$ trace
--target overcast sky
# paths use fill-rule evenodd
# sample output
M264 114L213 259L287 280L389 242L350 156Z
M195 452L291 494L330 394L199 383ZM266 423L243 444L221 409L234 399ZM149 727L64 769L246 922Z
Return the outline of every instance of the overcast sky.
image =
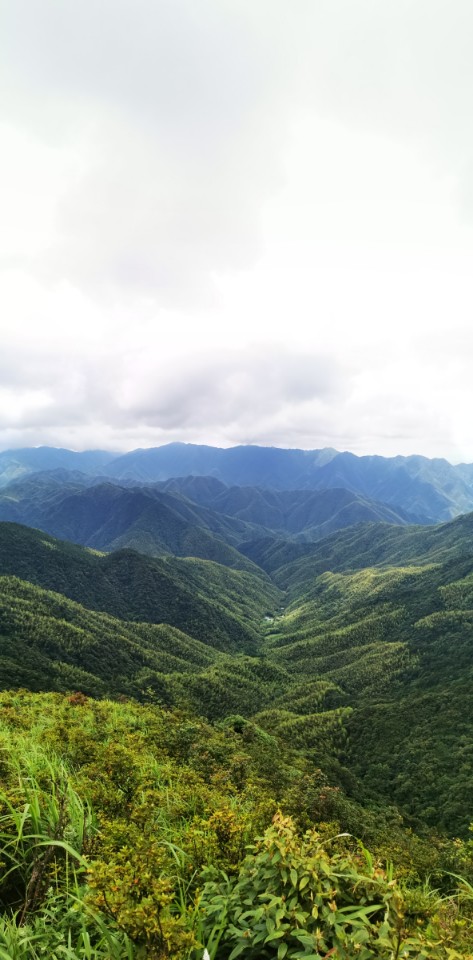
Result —
M122 450L180 440L223 445L246 443L308 448L332 447L386 455L417 453L473 462L473 4L467 0L149 0L0 0L0 80L2 91L0 141L0 448L46 444L80 449L98 447Z

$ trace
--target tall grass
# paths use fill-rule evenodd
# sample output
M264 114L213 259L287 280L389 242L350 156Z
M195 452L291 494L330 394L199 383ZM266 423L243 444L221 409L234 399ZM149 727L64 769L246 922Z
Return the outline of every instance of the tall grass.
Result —
M86 860L84 856L92 843L97 829L95 818L88 803L84 802L72 786L70 769L59 757L47 754L38 746L25 742L21 750L16 736L15 751L7 749L14 744L3 743L3 766L8 768L9 789L0 789L0 909L0 960L118 960L135 960L138 956L132 943L124 933L114 929L84 901Z

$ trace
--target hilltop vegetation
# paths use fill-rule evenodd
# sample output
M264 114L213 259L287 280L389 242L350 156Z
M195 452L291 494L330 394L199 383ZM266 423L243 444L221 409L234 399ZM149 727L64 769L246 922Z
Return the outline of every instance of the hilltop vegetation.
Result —
M165 958L199 960L205 946L213 960L239 956L275 960L331 956L371 958L411 957L417 960L447 960L470 957L472 913L467 887L456 891L453 880L444 876L444 899L419 884L427 863L440 871L459 865L471 872L473 861L466 845L429 845L414 841L393 823L390 834L404 853L404 865L397 868L398 879L351 837L336 837L340 825L332 821L305 832L305 820L312 819L315 798L328 809L324 777L312 775L307 761L253 724L229 722L213 727L198 719L152 707L88 700L83 695L0 694L0 739L3 749L0 795L2 875L0 879L0 953L15 960L57 959L134 960ZM381 815L377 820L377 842L380 853L388 826ZM305 798L300 784L313 783ZM286 813L275 813L278 803Z

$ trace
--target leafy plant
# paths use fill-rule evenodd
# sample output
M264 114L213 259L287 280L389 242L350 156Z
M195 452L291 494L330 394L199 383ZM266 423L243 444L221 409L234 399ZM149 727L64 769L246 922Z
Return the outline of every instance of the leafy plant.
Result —
M328 843L313 829L301 837L291 819L278 814L263 838L250 851L235 881L224 875L206 882L198 904L203 916L203 931L212 937L219 918L225 917L225 930L221 938L218 958L233 960L240 956L247 960L312 960L332 956L340 960L370 960L375 957L393 960L410 957L423 960L453 956L442 944L442 936L418 918L418 924L407 923L405 899L391 872L383 869L363 847L357 854L350 853L339 837Z

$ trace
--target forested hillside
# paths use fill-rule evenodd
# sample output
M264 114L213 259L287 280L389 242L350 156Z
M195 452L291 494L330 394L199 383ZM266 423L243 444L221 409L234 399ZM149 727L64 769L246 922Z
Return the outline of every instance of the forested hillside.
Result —
M15 523L0 523L0 691L0 739L8 758L0 773L0 842L6 875L0 885L4 916L0 930L0 948L6 957L186 958L199 960L205 946L213 960L316 957L444 958L471 957L473 852L469 836L473 774L473 563L470 514L439 526L358 524L311 543L293 539L298 512L291 498L261 496L264 519L285 516L285 531L256 524L256 504L248 493L190 480L169 486L190 492L221 506L222 523L239 524L255 538L232 546L242 569L190 556L153 558L129 549L102 553ZM42 510L52 478L28 480ZM181 518L193 502L185 495Z
M471 428L473 317L473 1L399 0L0 0L0 311L0 960L473 960L473 432Z
M414 521L400 508L395 510L385 505L345 490L334 490L319 492L295 491L267 491L256 488L228 487L210 478L189 478L162 484L134 486L130 483L93 480L77 472L73 474L61 470L34 474L10 484L0 491L0 521L18 522L39 528L55 536L97 549L110 551L128 547L152 556L196 556L241 569L252 569L241 547L262 539L277 538L305 542L317 541L334 531L362 522L379 521L402 525Z
M0 524L2 687L25 686L31 689L78 689L90 695L123 694L191 709L210 719L222 719L231 712L254 718L261 727L290 737L299 750L331 774L333 782L361 802L396 803L406 817L453 834L467 831L471 815L466 798L471 785L473 686L473 562L470 552L471 515L435 528L396 528L373 524L337 534L313 547L312 554L275 569L271 579L261 570L250 573L195 559L150 559L130 550L101 555L14 524ZM426 772L420 788L413 789L413 772L420 767Z
M277 601L280 592L260 570L255 578L243 571L231 570L213 562L194 559L180 560L176 558L152 559L130 550L103 555L56 540L39 532L13 524L0 524L0 574L17 576L39 586L59 592L91 609L107 612L123 619L156 623L165 622L223 649L232 645L239 650L254 648L260 628L262 614Z

